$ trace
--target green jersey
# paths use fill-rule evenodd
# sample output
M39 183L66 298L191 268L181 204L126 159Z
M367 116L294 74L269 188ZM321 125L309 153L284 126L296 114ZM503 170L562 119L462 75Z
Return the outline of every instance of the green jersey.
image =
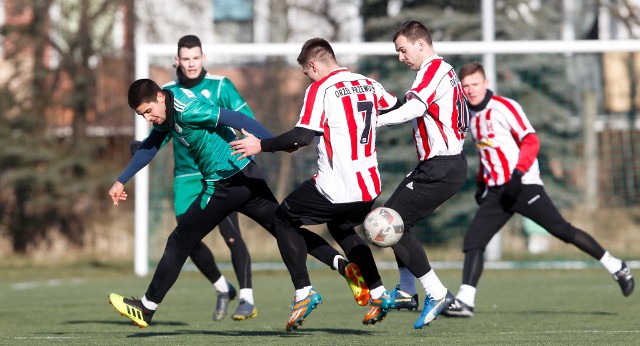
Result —
M230 142L236 139L234 130L225 126L218 126L220 107L215 105L211 101L200 94L184 88L176 88L170 91L173 97L173 120L168 116L167 121L162 124L154 125L154 129L160 131L169 131L172 137L186 147L196 163L205 180L210 181L217 181L230 177L246 166L249 162L248 158L239 160L231 154Z
M200 170L189 152L189 149L179 141L173 141L174 159L174 208L176 216L182 215L198 195L202 189L201 181L202 177ZM206 74L204 78L201 82L189 89L195 93L201 94L217 105L224 108L241 112L250 117L256 118L247 103L241 96L233 84L228 78L221 76ZM178 89L184 87L176 80L164 85L162 89L169 90ZM168 141L171 137L172 136L168 136Z
M245 100L241 96L233 84L228 78L221 76L207 74L203 80L195 86L188 89L193 92L204 96L218 106L243 113L252 118L256 118ZM174 178L178 179L184 176L200 175L200 171L192 157L189 153L188 148L177 141L173 141L174 157ZM172 91L184 87L176 80L164 85L163 89Z

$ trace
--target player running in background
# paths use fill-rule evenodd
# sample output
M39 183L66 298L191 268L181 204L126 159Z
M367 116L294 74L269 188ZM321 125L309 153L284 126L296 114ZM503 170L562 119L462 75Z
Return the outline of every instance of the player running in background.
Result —
M495 95L488 88L489 82L486 78L482 65L476 62L471 62L460 67L460 76L464 90L469 101L472 117L470 126L473 139L476 144L480 158L480 165L477 177L477 191L475 196L479 207L465 235L463 249L465 254L462 283L455 300L442 314L453 317L473 317L477 287L483 268L483 255L488 242L516 212L539 224L555 237L573 245L601 262L619 284L624 296L629 296L634 288L634 280L626 264L609 253L591 236L567 222L560 214L546 193L540 175L537 157L539 149L539 139L522 108L516 101Z
M418 73L411 88L406 94L406 103L398 109L383 115L378 120L378 126L386 126L412 121L413 125L413 133L419 161L416 167L404 178L384 205L397 211L404 221L405 230L399 242L392 247L402 273L406 266L405 275L415 276L424 287L426 294L421 315L413 325L417 330L432 321L453 298L431 267L423 247L410 230L418 221L428 216L439 206L459 191L465 183L467 176L467 162L462 150L468 124L468 110L462 87L454 69L433 51L431 34L424 25L416 21L407 21L400 25L394 36L395 49L399 54L399 60Z
M152 132L143 142L126 168L111 188L109 194L116 206L128 197L123 185L152 160L169 133L174 139L187 147L203 176L201 192L186 211L170 235L149 287L142 299L129 299L114 293L109 294L109 300L116 310L142 328L148 326L157 308L175 282L186 260L194 248L216 226L232 212L237 211L247 215L275 236L273 221L278 204L256 163L248 158L238 159L231 154L229 143L237 138L233 129L244 129L260 137L270 137L271 133L255 120L241 113L221 108L199 93L186 89L163 90L151 79L141 79L132 83L128 92L128 105L154 126ZM299 229L310 254L331 267L340 270L340 262L346 262L343 257L320 236L305 229ZM216 267L212 256L207 267Z
M240 290L237 294L235 289L215 267L209 264L214 263L213 254L204 242L198 243L191 252L190 257L196 266L214 286L217 292L217 301L213 316L213 320L220 321L226 316L229 302L239 295L239 305L231 317L235 320L243 320L257 316L252 287L251 260L249 252L240 232L237 212L232 212L228 217L222 220L218 227L223 238L230 250L233 267L238 280ZM175 61L177 80L164 84L163 89L172 90L179 88L186 88L202 95L221 107L240 112L250 117L255 118L247 103L241 96L231 81L226 77L209 74L204 68L206 56L203 52L200 39L194 35L186 35L179 39ZM174 210L178 223L191 204L197 197L202 189L202 175L197 165L189 153L188 148L176 140L173 144L174 168ZM136 150L142 142L136 141L132 145Z
M315 140L317 155L318 173L290 193L280 205L274 221L279 245L285 263L290 272L295 289L295 296L291 308L292 312L286 326L287 331L295 330L323 299L312 287L306 265L306 247L303 239L299 234L301 225L326 224L330 233L340 246L349 260L358 265L370 292L369 308L363 320L363 324L374 324L384 319L393 302L380 277L371 250L363 239L356 234L354 227L362 223L380 193L381 187L375 144L376 133L375 124L380 110L390 109L397 104L397 98L386 91L378 82L362 75L354 73L338 65L331 45L323 38L314 38L305 42L297 59L304 73L312 82L306 91L299 121L293 129L278 136L261 140L245 132L247 138L230 143L243 158L263 152L287 151L305 146Z

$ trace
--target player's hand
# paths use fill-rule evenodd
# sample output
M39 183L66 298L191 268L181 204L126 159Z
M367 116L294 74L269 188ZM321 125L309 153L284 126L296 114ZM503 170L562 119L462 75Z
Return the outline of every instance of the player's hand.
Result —
M242 129L242 134L246 137L242 139L230 142L230 145L233 150L232 155L239 155L238 160L251 156L255 155L262 152L261 144L259 139L252 134Z
M482 182L477 182L475 196L475 200L477 204L477 205L481 205L482 201L486 195L488 190L487 191L486 185Z
M515 203L520 192L522 188L522 177L524 173L517 169L514 169L511 175L510 179L505 186L503 193L502 200L506 203L511 204Z
M127 194L122 183L116 181L109 191L109 195L112 199L113 203L115 206L119 206L119 201L122 200L126 200L127 198Z

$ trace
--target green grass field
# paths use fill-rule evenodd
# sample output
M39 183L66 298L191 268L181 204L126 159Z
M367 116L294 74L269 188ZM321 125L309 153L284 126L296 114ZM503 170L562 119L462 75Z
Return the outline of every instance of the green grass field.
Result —
M617 285L603 269L567 270L486 270L479 288L476 304L476 315L470 319L456 319L441 317L423 330L414 330L412 326L419 313L393 310L382 323L368 327L360 323L366 309L356 305L344 280L334 272L326 269L315 269L310 272L314 287L323 295L324 303L310 315L298 331L289 333L284 331L293 289L286 271L254 272L254 286L259 314L257 318L239 322L227 318L215 323L210 316L215 303L215 293L205 279L195 272L183 273L158 310L150 327L141 330L114 311L107 301L107 293L114 292L127 296L142 296L151 278L138 278L131 274L131 269L88 265L84 267L37 269L32 268L0 269L0 345L7 345L234 345L243 344L266 345L413 345L423 344L470 345L568 344L625 345L640 343L640 291L627 298L622 296ZM437 275L456 294L460 281L460 270L439 270ZM392 289L398 279L397 272L385 270L382 275L388 289ZM231 303L231 313L236 308L237 300ZM224 271L226 277L233 278L233 273Z

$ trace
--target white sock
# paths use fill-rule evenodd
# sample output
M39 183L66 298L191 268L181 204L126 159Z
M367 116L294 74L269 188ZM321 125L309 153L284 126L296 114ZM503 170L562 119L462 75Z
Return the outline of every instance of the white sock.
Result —
M456 297L459 300L467 305L471 307L475 307L475 297L477 289L475 287L468 285L465 284L461 285L458 293Z
M338 269L338 264L340 259L346 260L345 259L342 255L336 255L333 260L333 269L336 270Z
M607 251L599 261L600 261L609 273L613 274L620 270L622 267L622 262L621 260L614 257Z
M157 309L158 306L159 305L147 299L146 295L142 297L141 301L145 308L154 311Z
M445 297L447 293L447 289L441 282L435 273L433 269L426 274L418 279L421 283L425 289L426 293L430 295L432 299L436 299L437 300L441 299Z
M400 290L412 296L416 293L416 288L415 277L410 271L407 267L399 267L400 281Z
M224 276L222 274L221 276L214 284L214 286L218 292L222 293L226 293L229 291L229 287L227 282Z
M239 300L244 300L250 304L254 305L254 301L253 292L252 288L243 288L239 290Z
M295 292L295 296L297 302L298 301L305 299L308 295L312 287L313 286L307 286L301 289L297 289Z
M371 299L379 299L386 290L386 288L382 285L374 289L370 290Z

